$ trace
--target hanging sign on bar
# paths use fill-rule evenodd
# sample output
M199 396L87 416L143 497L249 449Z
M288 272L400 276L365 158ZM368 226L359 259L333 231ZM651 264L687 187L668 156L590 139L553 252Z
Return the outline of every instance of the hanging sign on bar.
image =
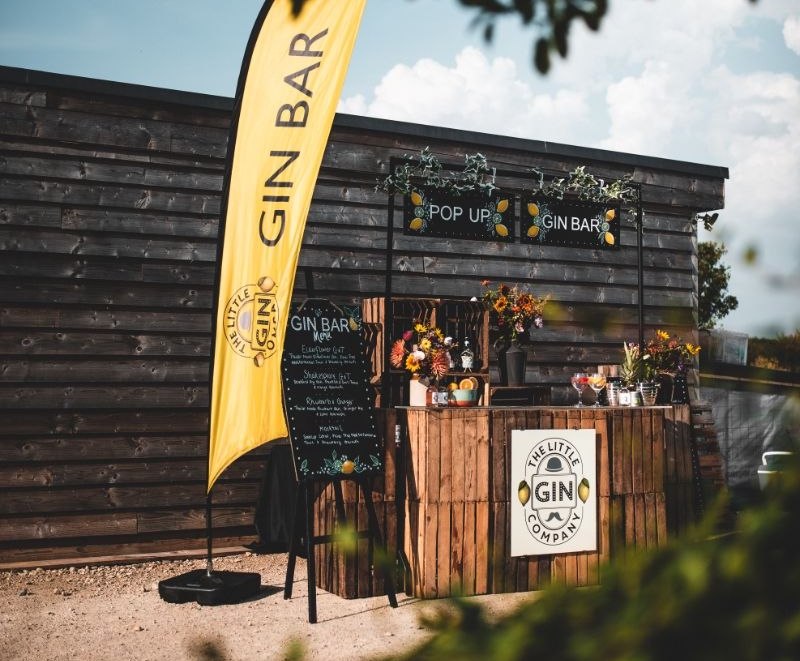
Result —
M509 496L511 539L510 556L547 555L597 550L597 490L595 429L567 430L512 430L511 445L511 492Z
M534 195L523 198L521 220L521 232L522 242L542 245L563 246L602 249L618 249L620 241L620 203L602 203L550 198L540 195Z
M514 197L496 190L491 196L479 194L452 195L435 189L428 189L420 187L404 197L404 233L413 236L514 242Z

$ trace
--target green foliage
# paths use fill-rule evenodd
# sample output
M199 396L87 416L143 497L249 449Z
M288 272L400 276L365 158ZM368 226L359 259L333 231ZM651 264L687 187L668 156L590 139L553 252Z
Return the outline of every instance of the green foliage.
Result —
M730 268L719 260L728 252L724 245L710 241L698 243L699 315L698 324L700 328L710 329L715 327L716 323L738 307L738 299L734 296L727 293L727 289L730 277Z
M432 623L436 633L427 643L398 658L410 660L457 659L465 661L491 659L501 661L531 660L588 661L628 660L633 661L765 661L787 661L800 658L800 567L795 536L800 529L800 468L795 465L784 481L758 508L740 514L734 533L717 535L714 514L688 537L657 550L627 554L603 570L599 587L586 589L553 586L506 617L491 622L476 603L462 600Z
M399 192L405 194L411 193L414 183L455 195L472 192L478 192L489 196L495 189L493 169L489 167L485 155L478 153L465 155L465 164L462 171L443 175L444 167L427 145L414 161L407 153L402 157L407 161L396 167L393 172L377 184L376 189L390 193Z
M748 363L757 367L795 372L800 372L800 329L789 335L780 334L774 338L748 338Z

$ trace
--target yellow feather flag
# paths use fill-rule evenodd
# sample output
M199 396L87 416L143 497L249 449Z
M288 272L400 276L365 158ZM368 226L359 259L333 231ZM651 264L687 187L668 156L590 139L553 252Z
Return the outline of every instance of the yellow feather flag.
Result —
M214 332L207 490L233 461L257 446L288 435L283 407L280 365L299 252L313 192L366 0L307 0L298 17L292 14L292 0L266 1L252 31L238 85L220 227L221 253L218 257L218 293Z

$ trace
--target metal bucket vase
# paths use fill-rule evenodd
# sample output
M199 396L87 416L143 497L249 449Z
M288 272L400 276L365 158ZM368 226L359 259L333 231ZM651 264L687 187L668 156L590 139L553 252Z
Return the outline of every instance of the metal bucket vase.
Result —
M525 381L526 361L526 352L516 342L512 342L508 349L501 356L502 365L506 368L500 372L505 371L505 379L506 385L513 386L517 386L524 385Z
M673 384L673 378L672 374L664 372L657 375L657 381L659 385L658 395L656 401L656 405L668 405L672 402Z
M642 397L642 404L645 406L652 406L656 404L659 388L659 383L655 382L639 382L638 389Z
M674 377L674 381L671 404L689 404L689 399L688 382L686 374L682 372L678 372Z

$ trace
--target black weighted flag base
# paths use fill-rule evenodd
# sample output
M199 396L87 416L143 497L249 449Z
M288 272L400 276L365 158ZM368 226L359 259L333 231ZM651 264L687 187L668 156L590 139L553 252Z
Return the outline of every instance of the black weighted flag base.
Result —
M197 569L160 581L158 587L160 597L165 601L172 603L182 603L195 600L199 605L211 605L240 603L257 595L261 587L261 574L246 572L216 571L209 572L205 569Z
M209 491L206 502L207 564L205 569L192 570L183 574L160 581L158 587L160 597L165 601L172 603L182 603L194 600L201 605L211 605L241 603L257 595L261 588L261 574L249 572L214 571L212 551L213 537L212 532L212 499Z

